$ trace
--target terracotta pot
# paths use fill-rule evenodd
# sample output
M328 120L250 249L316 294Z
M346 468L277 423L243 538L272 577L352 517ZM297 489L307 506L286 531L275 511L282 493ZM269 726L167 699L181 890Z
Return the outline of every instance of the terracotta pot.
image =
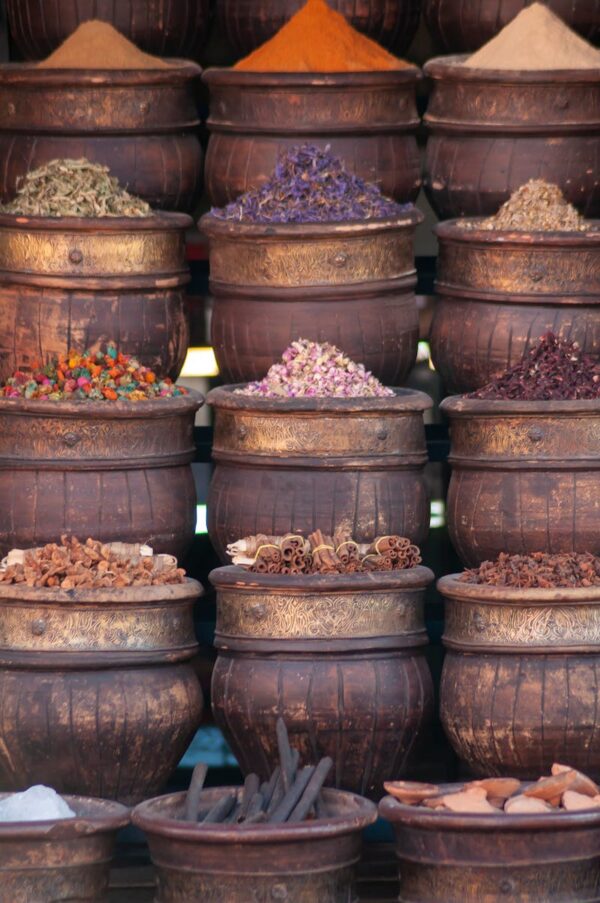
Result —
M213 903L248 903L250 893L258 901L284 900L288 903L354 903L357 899L354 887L354 871L361 854L361 830L376 820L376 807L367 800L349 793L325 789L324 798L331 815L327 820L282 825L264 824L237 830L228 825L197 825L181 820L185 794L177 793L144 802L134 809L132 822L146 834L158 877L158 899L167 903L194 903L199 900L209 900ZM213 805L229 788L222 787L203 791L200 802L203 807Z
M416 86L421 76L416 67L399 70L333 74L291 73L280 74L258 73L228 69L208 69L202 78L210 90L209 142L206 161L206 188L213 205L222 206L249 189L263 184L273 174L280 152L307 143L330 147L331 153L343 159L348 168L367 181L378 183L384 194L402 202L415 201L421 182L419 153L414 132L420 122L416 107Z
M427 457L422 413L433 404L422 392L399 388L392 398L308 398L277 400L235 394L233 385L210 391L206 401L214 407L215 423L213 446L214 469L208 496L208 527L211 541L222 561L227 562L226 545L250 534L298 532L307 535L318 528L328 535L344 523L358 542L370 541L377 535L400 534L420 545L428 535L429 503L423 472Z
M600 881L600 872L595 841L600 823L599 810L539 815L466 815L421 807L407 806L388 796L380 803L379 814L391 822L395 830L401 882L400 900L421 903L501 903L508 900L523 903L587 903L595 898ZM461 785L444 785L446 791L459 790Z
M385 47L392 48L396 54L408 48L416 32L420 18L421 0L371 0L358 4L351 0L328 0L330 6L337 11L343 13L352 26ZM222 27L230 42L240 56L246 55L272 37L303 5L301 0L222 0L217 6L217 15Z
M456 396L443 400L441 410L449 417L451 434L450 462L452 469L447 501L447 521L452 542L464 565L474 566L503 552L526 553L537 551L558 552L600 552L597 503L600 486L598 419L600 415L600 401L489 401Z
M58 540L62 532L77 535L83 540L90 536L105 541L148 542L158 552L168 552L182 559L194 539L196 519L196 492L190 464L195 455L193 432L195 413L204 401L201 395L192 392L189 396L134 402L50 401L0 398L0 510L4 513L0 525L0 554L6 554L12 547L27 548Z
M485 385L495 377L522 361L548 330L569 341L577 341L585 353L600 358L600 228L588 233L501 232L462 228L456 220L439 224L436 229L439 242L436 291L437 297L430 338L432 359L448 390L452 392L470 392Z
M190 337L185 305L185 287L191 279L185 257L185 234L193 222L184 214L162 213L143 219L117 218L54 218L0 216L0 381L6 380L16 369L38 363L45 364L71 349L99 348L114 339L122 352L139 357L142 363L154 369L158 376L176 379L183 365Z
M44 58L60 45L82 22L92 19L101 19L108 22L143 50L161 56L196 57L205 38L209 14L209 0L186 0L185 4L176 0L162 0L158 3L150 3L146 0L119 0L113 3L98 3L94 0L42 0L6 0L11 35L24 59L37 60Z
M67 796L66 801L77 816L68 820L6 823L0 825L0 902L5 903L35 903L41 901L72 903L76 901L103 901L108 890L109 872L117 831L129 824L129 813L124 807L114 802L77 796Z
M203 588L194 580L168 586L77 590L67 591L0 584L0 692L4 701L0 755L0 785L3 790L22 790L36 783L47 783L59 792L101 796L130 804L160 792L199 727L203 704L200 685L190 661L197 651L192 609Z
M416 209L397 219L358 223L248 225L204 215L198 227L210 238L210 287L214 302L212 318L212 342L222 378L238 383L262 378L293 340L299 337L336 344L353 360L362 363L387 385L401 385L415 363L419 333L419 323L415 295L414 230L423 217Z
M330 755L335 764L329 780L336 787L379 798L383 791L383 781L401 776L414 759L433 714L433 685L422 647L428 643L423 617L424 591L434 576L424 567L388 573L299 577L254 574L233 566L212 571L210 578L217 591L216 660L212 683L212 712L245 773L255 772L267 780L279 760L276 733L276 718L282 717L304 765Z
M452 56L430 60L423 71L431 79L432 89L425 121L429 134L426 153L424 185L431 204L441 219L463 216L493 215L513 192L531 178L543 178L558 185L568 199L590 218L600 216L600 186L596 181L597 160L600 153L600 70L510 71L471 69L460 65L466 57Z
M105 165L131 193L143 198L156 208L189 211L194 209L202 187L202 151L198 134L199 123L196 94L201 70L195 63L172 59L170 68L150 70L44 70L30 64L5 64L0 67L0 110L2 121L0 132L0 153L3 163L0 179L0 195L4 201L13 198L18 180L28 172L57 158L82 158Z
M523 9L535 0L425 0L424 11L428 28L438 47L446 53L459 53L477 50L491 39ZM545 0L545 4L573 29L590 41L597 40L600 35L600 0Z
M600 751L595 741L599 725L595 691L600 671L600 591L597 587L552 590L493 587L461 583L455 574L437 582L446 604L444 643L447 648L440 690L441 719L449 739L458 756L479 776L509 775L532 780L550 771L553 762L564 762L595 777L600 776Z

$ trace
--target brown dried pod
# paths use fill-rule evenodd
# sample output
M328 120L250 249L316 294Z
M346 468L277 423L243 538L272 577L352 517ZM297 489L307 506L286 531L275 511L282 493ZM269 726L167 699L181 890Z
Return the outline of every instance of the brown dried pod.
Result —
M435 785L425 783L408 781L389 781L384 783L384 790L399 801L408 805L413 805L432 798L438 797L440 793L440 788Z

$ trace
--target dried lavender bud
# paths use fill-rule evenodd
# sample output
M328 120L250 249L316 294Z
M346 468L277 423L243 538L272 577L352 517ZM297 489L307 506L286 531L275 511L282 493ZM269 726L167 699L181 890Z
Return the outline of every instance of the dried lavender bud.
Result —
M250 383L243 388L235 390L236 394L259 396L266 398L325 397L389 397L394 395L393 390L385 387L361 364L355 363L336 347L328 343L322 344L299 338L284 351L281 362L272 366L263 380Z
M575 553L553 554L538 552L528 555L510 555L502 552L496 560L483 562L478 568L466 570L460 576L461 582L494 586L525 588L566 588L595 586L600 585L600 559L590 553Z
M573 205L567 201L559 187L542 179L532 179L513 193L509 200L503 204L497 214L482 221L468 219L460 220L458 224L464 228L494 231L589 231L592 224L584 219Z
M590 357L582 353L577 343L564 342L550 332L541 338L539 344L528 352L527 359L513 367L484 387L469 394L468 398L493 400L498 399L521 400L562 400L595 399L600 397L600 365Z
M413 209L413 204L400 205L382 195L378 186L364 181L348 171L340 160L329 153L329 145L323 150L313 145L302 145L281 154L272 177L262 187L247 192L224 208L212 208L212 214L220 218L255 223L289 223L332 222L378 219L401 216Z

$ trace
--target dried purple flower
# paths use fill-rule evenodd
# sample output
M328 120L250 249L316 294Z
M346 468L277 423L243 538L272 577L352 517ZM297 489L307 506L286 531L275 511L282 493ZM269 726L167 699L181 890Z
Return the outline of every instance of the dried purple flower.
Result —
M262 187L247 192L224 208L212 208L212 214L220 218L255 223L286 223L335 222L385 218L401 216L414 208L411 204L401 205L383 196L378 186L373 183L367 183L347 170L341 160L331 155L328 146L324 149L304 144L281 154L272 177Z

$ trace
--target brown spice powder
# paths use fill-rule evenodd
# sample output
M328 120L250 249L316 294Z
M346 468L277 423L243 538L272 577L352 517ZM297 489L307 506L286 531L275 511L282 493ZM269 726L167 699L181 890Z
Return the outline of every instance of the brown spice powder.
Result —
M110 24L99 20L91 20L83 23L47 58L37 64L38 68L65 69L96 69L103 70L160 69L169 68L169 64L157 57L146 54L126 38Z
M494 216L482 220L474 219L465 219L457 221L459 226L466 229L482 229L488 231L525 231L529 232L540 231L546 232L551 231L585 232L591 229L592 223L584 218L573 205L566 200L559 187L542 179L531 179L512 194L509 200L505 202Z

